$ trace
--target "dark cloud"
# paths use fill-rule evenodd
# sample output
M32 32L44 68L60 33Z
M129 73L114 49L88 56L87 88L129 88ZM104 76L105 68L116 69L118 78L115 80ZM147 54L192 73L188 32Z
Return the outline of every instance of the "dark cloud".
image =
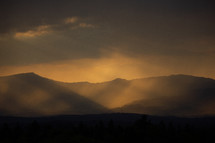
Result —
M72 16L89 17L100 17L100 21L112 21L117 19L121 20L123 19L127 21L128 20L133 17L141 20L143 15L150 18L151 14L157 14L161 15L165 13L175 16L186 14L192 14L196 15L201 14L206 14L209 16L213 16L215 11L213 10L214 3L213 1L205 0L191 0L187 1L183 0L162 0L164 1L156 0L123 0L125 1L117 0L94 0L90 1L82 0L44 0L18 0L20 1L12 0L2 0L0 8L1 8L1 24L0 29L1 33L16 29L17 30L25 30L26 28L30 28L37 25L55 23L59 21L60 19Z
M213 60L213 54L215 34L215 22L214 17L215 13L214 6L215 2L208 0L140 0L94 0L90 1L82 0L37 0L33 1L25 0L2 0L0 6L0 17L1 21L0 26L0 65L16 65L31 64L47 62L67 59L90 58L95 58L101 56L102 49L110 50L114 49L127 55L132 56L163 56L170 60L174 59L175 63L184 63L184 59L191 61L198 61L199 58ZM17 32L30 34L35 33L39 36L23 40L17 39L14 36ZM45 25L51 26L47 35L45 31L38 31L38 27ZM78 21L69 24L65 24L65 19L73 17L77 17Z

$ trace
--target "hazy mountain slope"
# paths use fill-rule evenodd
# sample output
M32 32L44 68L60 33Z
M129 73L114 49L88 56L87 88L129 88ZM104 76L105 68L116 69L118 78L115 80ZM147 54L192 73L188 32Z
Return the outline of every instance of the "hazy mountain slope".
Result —
M215 115L215 80L206 78L183 75L178 75L148 78L131 80L117 79L107 82L94 84L85 82L79 83L66 83L58 82L44 78L32 73L26 73L12 76L0 77L0 115L23 115L27 116L67 114L80 114L101 113L110 112L104 106L114 109L117 112L122 112L139 113L161 115L177 115L181 116L188 115Z
M79 83L65 84L64 86L68 87L82 95L87 97L93 100L98 103L107 107L112 108L117 107L116 112L146 113L148 114L169 115L208 115L215 114L215 81L212 79L191 76L185 75L173 75L169 76L146 78L142 79L130 80L117 79L109 82L93 84L89 83ZM117 108L121 106L121 108Z
M98 103L108 108L114 108L119 107L132 102L134 101L142 98L142 92L138 93L139 92L137 88L136 90L136 87L132 85L131 81L126 80L122 79L116 79L114 80L109 82L99 83L89 83L85 82L75 83L64 83L63 86L64 86Z
M181 75L173 75L175 76L161 77L145 79L153 85L147 91L147 97L145 97L141 100L134 101L133 103L129 104L117 109L116 111L136 113L142 113L160 115L177 115L181 116L200 115L215 115L215 81L211 79L204 78L191 76ZM141 82L141 80L136 80L135 82Z
M59 86L58 82L53 81L39 76L33 73L28 73L24 74L20 74L11 76L4 77L0 77L0 115L20 115L29 116L34 115L45 115L68 114L81 114L98 113L103 113L109 111L100 105L95 103L84 97L83 97L76 93L63 87Z

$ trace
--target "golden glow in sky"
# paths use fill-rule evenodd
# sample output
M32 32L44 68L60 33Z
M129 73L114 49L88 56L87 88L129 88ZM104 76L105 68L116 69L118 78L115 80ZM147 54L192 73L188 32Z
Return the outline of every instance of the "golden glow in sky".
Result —
M174 74L183 73L188 74L192 72L188 68L182 69L178 69L172 66L172 68L168 68L160 63L164 63L161 58L154 58L154 62L149 60L153 57L150 57L150 59L144 58L140 58L136 57L134 58L123 55L117 53L113 53L113 54L99 58L89 59L67 60L47 63L30 65L24 66L4 66L0 72L0 76L10 75L19 73L34 72L42 76L59 81L68 82L79 82L83 81L94 82L100 82L109 81L118 78L131 79L148 77L155 76L160 76ZM197 67L196 65L196 70L191 74L199 76L203 76L205 72L205 68ZM214 75L208 75L208 77L212 76ZM171 66L166 65L169 67Z
M99 82L111 80L115 78L120 78L118 77L129 79L140 77L144 76L143 75L141 71L138 67L142 66L144 64L142 63L141 63L135 59L133 59L118 55L112 55L114 56L95 59L88 59L72 60L62 61L50 63L38 64L26 66L12 66L4 67L4 70L0 72L1 75L10 74L21 73L30 72L34 72L42 76L56 80L60 81L69 82L87 81L92 82ZM5 74L4 72L5 69Z
M210 1L194 2L190 3L185 0L164 2L157 0L156 2L135 0L119 2L113 1L91 1L86 4L77 1L57 2L50 3L49 1L43 2L32 2L25 0L21 0L13 3L7 2L3 3L0 7L1 11L0 16L2 17L0 25L0 76L8 75L27 72L34 72L40 75L56 80L68 82L76 82L80 81L99 82L120 78L130 79L154 76L177 74L185 74L215 78L215 41L214 16L215 12ZM108 54L102 52L103 50L108 51ZM116 47L113 51L112 47Z

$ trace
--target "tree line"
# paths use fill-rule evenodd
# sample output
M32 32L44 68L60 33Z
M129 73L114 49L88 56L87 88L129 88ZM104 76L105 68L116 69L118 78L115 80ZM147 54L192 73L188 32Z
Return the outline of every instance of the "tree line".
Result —
M180 125L176 125L171 122L166 123L162 121L159 123L153 123L146 117L148 116L144 116L132 124L127 126L123 126L117 123L113 120L108 121L108 123L105 123L101 120L96 122L96 124L92 125L85 124L83 121L77 124L67 126L63 126L50 123L41 123L35 120L30 123L26 125L19 124L18 121L15 125L11 125L7 123L2 124L0 128L0 142L3 143L157 143L161 142L170 143L196 143L201 142L209 143L214 141L215 129L214 127L205 127L200 128L192 126L188 124Z

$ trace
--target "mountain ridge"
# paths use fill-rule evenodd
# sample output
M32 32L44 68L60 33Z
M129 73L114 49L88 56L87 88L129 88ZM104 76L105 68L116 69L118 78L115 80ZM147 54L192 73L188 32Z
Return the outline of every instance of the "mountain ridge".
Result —
M215 108L215 80L210 78L198 77L190 75L178 74L167 76L161 76L128 80L117 78L113 80L100 83L79 82L73 83L66 83L46 78L31 72L32 73L24 73L13 75L0 77L0 101L2 104L8 102L9 105L4 105L8 108L5 112L5 106L0 105L0 113L6 112L14 106L8 106L11 105L15 105L11 103L22 102L35 105L32 109L38 108L34 102L38 102L38 99L41 100L40 107L45 107L49 109L42 112L42 114L50 114L48 111L56 108L51 104L59 105L66 109L74 105L79 110L71 112L60 110L56 112L51 112L51 114L76 114L80 113L83 114L94 113L93 109L96 113L111 112L112 109L115 112L136 113L141 114L164 115L188 116L191 115L215 115L215 112L213 108ZM52 98L56 98L51 100L42 98L47 97ZM19 95L18 92L25 94L26 96ZM72 100L78 100L77 104ZM98 108L102 112L96 112ZM93 108L89 113L87 110ZM40 114L38 112L32 113L33 114ZM28 107L22 108L28 110ZM11 86L9 89L7 84ZM13 95L14 99L10 97ZM13 91L18 91L17 93Z
M137 113L143 114L174 115L180 116L192 114L211 115L215 115L215 111L213 109L215 106L215 80L208 78L192 76L192 75L177 74L177 75L164 76L144 78L136 79L132 80L128 80L117 82L111 81L98 84L67 84L66 86L83 95L98 103L103 105L108 108L115 110L116 112Z
M131 81L136 80L149 79L158 78L173 77L181 77L179 76L184 77L201 78L206 79L215 80L215 79L207 77L202 76L198 76L186 74L173 74L161 76L153 76L140 78L136 78L128 80L123 78L115 78L111 80L100 82L94 82L84 81L72 82L68 82L60 81L45 77L46 76L42 76L34 72L27 72L23 73L20 73L3 76L0 76L0 78L21 76L30 76L39 77L47 79L58 82L67 83L73 83L71 84L79 83L83 83L96 84L105 83L113 81Z
M10 115L33 116L47 115L68 114L83 114L96 113L111 112L101 105L94 102L86 98L71 90L59 85L59 82L54 81L40 76L33 73L25 73L21 74L3 77L0 78L0 114Z

